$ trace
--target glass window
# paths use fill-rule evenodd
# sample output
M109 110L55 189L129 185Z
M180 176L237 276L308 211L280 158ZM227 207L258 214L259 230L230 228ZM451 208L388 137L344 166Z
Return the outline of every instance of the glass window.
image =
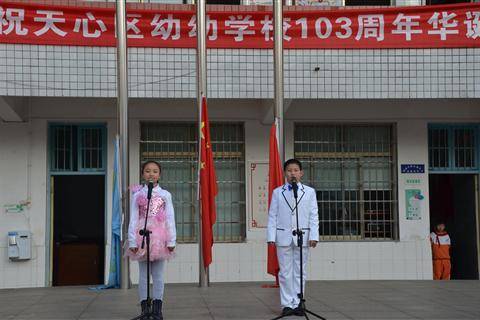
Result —
M127 0L127 2L132 2L151 3L170 4L184 4L188 3L187 0Z
M433 171L463 171L467 170L474 171L478 171L478 127L470 125L460 126L462 125L433 125L429 127L428 133L429 155L429 168Z
M74 172L81 171L105 171L105 161L104 157L105 147L105 127L94 125L77 125L66 124L62 125L50 125L50 171Z
M454 163L457 168L476 168L476 143L475 130L472 128L456 128L453 130L454 138L454 151L455 159Z
M429 5L449 4L460 3L468 3L473 1L465 0L426 0L426 4Z
M431 128L428 135L429 151L429 168L450 168L449 155L449 147L448 130L444 128Z
M343 0L296 0L292 2L295 4L293 5L304 6L342 6L343 4Z
M103 139L102 128L90 127L85 128L80 128L80 139L81 165L81 169L86 170L94 170L103 168L103 155L104 143Z
M396 184L394 172L396 167L393 151L396 147L392 132L393 127L389 125L334 125L312 124L295 124L295 143L294 147L295 157L302 161L305 173L304 182L316 189L319 209L320 233L323 240L388 240L397 239L397 211Z
M345 0L345 5L348 6L388 6L391 4L390 1L391 0Z
M140 159L142 163L148 160L157 160L162 166L161 185L172 193L175 209L178 242L196 242L198 230L197 175L197 134L198 128L195 123L179 123L145 122L141 124ZM214 157L218 188L219 193L216 198L217 212L217 219L214 229L214 241L219 242L239 242L244 240L246 231L245 181L244 126L240 123L211 123L211 129L212 149L214 153Z
M73 171L75 166L74 163L74 152L76 141L76 127L69 125L56 125L50 127L50 150L51 154L50 158L51 162L50 167L52 171Z
M215 4L232 5L240 5L240 0L206 0L206 4Z

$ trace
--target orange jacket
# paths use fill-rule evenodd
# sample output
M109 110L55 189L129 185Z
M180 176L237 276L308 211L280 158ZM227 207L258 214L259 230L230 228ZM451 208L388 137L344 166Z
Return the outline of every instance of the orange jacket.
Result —
M441 259L450 259L450 252L451 241L449 236L447 232L443 232L441 233L437 232L433 232L430 234L430 238L432 246L432 255L434 260Z

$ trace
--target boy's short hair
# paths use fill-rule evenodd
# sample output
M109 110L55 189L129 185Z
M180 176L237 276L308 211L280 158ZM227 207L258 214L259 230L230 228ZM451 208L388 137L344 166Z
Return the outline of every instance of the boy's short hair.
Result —
M285 172L287 168L287 167L292 164L294 164L298 165L299 169L302 170L302 165L300 161L294 158L288 160L284 163L283 168Z

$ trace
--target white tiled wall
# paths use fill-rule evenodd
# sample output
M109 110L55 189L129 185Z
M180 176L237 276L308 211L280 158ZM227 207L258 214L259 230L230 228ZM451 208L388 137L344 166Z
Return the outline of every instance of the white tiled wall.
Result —
M2 270L2 274L0 277L0 288L14 288L37 287L42 287L46 284L44 282L45 262L44 247L34 245L32 248L32 259L28 261L11 262L3 257L7 257L7 249L4 242L0 246L0 270Z
M285 98L335 98L480 98L480 49L468 48L446 48L438 49L307 50L285 50ZM5 71L0 73L0 95L13 96L99 97L116 97L116 57L114 48L98 47L73 47L0 44L0 68ZM129 97L195 98L196 92L195 49L142 48L130 48L129 53ZM209 49L208 54L208 89L210 98L273 98L273 50L233 49Z
M0 174L0 271L0 287L29 287L44 286L45 266L45 240L46 186L45 181L46 169L46 156L45 151L46 135L42 133L42 127L31 123L0 123ZM9 261L7 251L7 232L18 230L32 231L32 256L30 260L13 262ZM22 202L28 204L22 213L7 213L4 209L5 204L18 204ZM34 153L36 161L31 161ZM33 136L31 132L39 133Z
M374 50L305 50L299 51L290 49L285 58L285 96L289 98L446 98L475 97L480 94L480 58L477 49L379 49Z

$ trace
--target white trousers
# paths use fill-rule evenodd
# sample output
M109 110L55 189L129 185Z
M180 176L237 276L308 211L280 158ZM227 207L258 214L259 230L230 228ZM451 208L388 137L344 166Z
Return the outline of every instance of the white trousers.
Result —
M289 307L293 309L297 307L300 301L298 294L300 291L300 248L292 243L290 246L277 246L277 255L280 269L279 274L280 293L281 307ZM303 247L303 294L305 291L306 268L308 257L309 247Z
M164 286L164 281L163 277L165 262L165 260L157 260L150 263L150 273L152 277L153 283L153 289L151 292L150 297L153 299L163 300ZM147 261L139 261L139 282L138 286L139 294L140 301L147 299Z

